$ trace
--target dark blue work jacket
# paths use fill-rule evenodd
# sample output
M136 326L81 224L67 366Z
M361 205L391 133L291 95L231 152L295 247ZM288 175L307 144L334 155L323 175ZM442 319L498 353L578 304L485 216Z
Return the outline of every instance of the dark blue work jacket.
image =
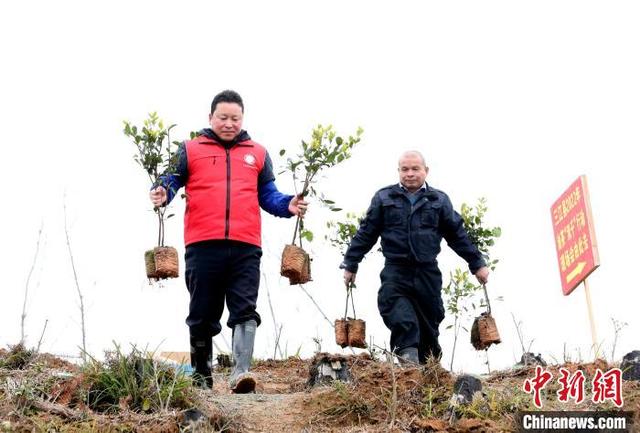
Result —
M409 194L396 184L383 188L376 192L364 218L345 255L342 267L352 272L357 272L358 265L365 255L375 244L380 236L383 255L388 263L412 263L437 266L436 259L441 250L440 244L443 237L454 251L467 262L472 273L486 265L482 255L470 240L465 230L461 216L455 211L448 196L443 192L427 185L425 190L417 192L414 203L409 199Z

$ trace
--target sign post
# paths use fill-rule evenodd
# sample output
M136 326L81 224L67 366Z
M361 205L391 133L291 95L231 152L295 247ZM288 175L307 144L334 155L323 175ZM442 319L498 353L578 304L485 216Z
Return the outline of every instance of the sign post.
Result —
M593 349L596 354L598 346L595 323L593 317L590 293L586 279L600 264L587 185L586 175L582 175L572 183L570 187L554 202L551 208L551 214L563 294L567 296L584 280L584 284L592 336Z
M593 312L590 291L587 279L585 277L584 284L585 294L586 298L587 306L589 317L591 331L593 348L596 359L597 358L598 348L598 343L596 331L595 322L593 316Z

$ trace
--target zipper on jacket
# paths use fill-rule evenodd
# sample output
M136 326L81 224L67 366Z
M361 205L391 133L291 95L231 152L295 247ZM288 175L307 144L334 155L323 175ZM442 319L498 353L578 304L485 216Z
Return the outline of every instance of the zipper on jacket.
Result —
M409 214L407 218L407 239L409 247L410 253L417 262L418 260L418 256L415 250L412 240L412 229L411 224L415 210L415 207L408 198L405 195L405 199L410 202L410 210Z
M227 176L226 201L226 205L225 228L225 240L228 240L229 236L229 230L230 208L231 181L230 170L231 172L230 149L226 148L225 149L226 154Z

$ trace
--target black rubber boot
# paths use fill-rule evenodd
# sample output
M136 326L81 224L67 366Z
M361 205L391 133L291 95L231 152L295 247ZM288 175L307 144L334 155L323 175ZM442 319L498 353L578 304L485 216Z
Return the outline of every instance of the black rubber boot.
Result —
M212 357L212 342L211 338L203 339L192 337L190 338L191 352L191 365L194 370L192 377L195 385L202 388L212 388L213 382L211 375Z
M419 353L417 348L413 347L408 347L398 351L399 360L401 365L414 366L419 366Z

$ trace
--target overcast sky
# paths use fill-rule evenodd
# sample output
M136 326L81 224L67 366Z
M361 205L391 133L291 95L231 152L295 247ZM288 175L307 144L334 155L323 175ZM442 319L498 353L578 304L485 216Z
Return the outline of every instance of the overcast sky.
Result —
M401 151L416 148L425 154L430 170L428 183L448 193L456 208L486 196L488 204L487 224L503 228L492 255L501 260L488 285L494 311L504 343L489 350L492 369L511 366L522 354L511 314L523 324L524 338L548 360L589 359L591 337L583 287L568 297L562 296L549 206L579 175L587 174L602 266L589 278L598 337L606 356L610 358L614 334L611 318L628 323L617 340L616 359L639 346L637 256L640 234L635 222L640 211L637 195L640 98L640 5L636 2L551 1L431 2L324 1L320 2L150 2L83 2L5 1L0 8L0 118L2 122L3 209L0 213L0 346L18 342L25 285L34 256L39 226L44 225L41 248L28 292L26 327L28 345L35 346L48 319L41 349L54 353L75 355L81 342L77 296L64 235L63 205L65 194L71 244L86 305L88 350L97 356L115 342L163 350L188 351L187 292L182 278L150 286L144 275L143 252L154 245L157 224L148 199L148 177L133 161L134 147L122 133L122 119L140 124L150 110L177 125L175 139L205 126L212 96L229 87L241 93L246 105L245 127L254 139L268 147L276 167L283 167L280 148L295 149L317 123L332 123L339 133L350 134L360 125L365 133L351 160L327 172L319 187L347 211L364 212L375 190L397 181L396 162ZM306 295L279 276L279 256L293 229L294 221L263 216L263 277L258 307L264 321L258 332L257 357L273 356L275 323L268 304L268 292L287 353L311 356L320 338L323 350L338 352L332 329ZM322 242L324 223L333 216L314 203L307 218L318 239L311 245L314 281L305 287L332 322L342 314L344 302L339 253ZM388 345L388 333L377 312L376 297L383 260L373 252L361 265L355 305L376 345ZM458 344L454 369L484 373L484 353L474 352L465 333ZM166 240L183 254L182 219L183 201L171 205L178 217L168 221ZM445 281L449 271L466 264L445 247L440 262ZM441 327L445 366L449 365L452 343L449 315ZM293 192L292 180L280 175L276 183L284 192ZM222 337L214 341L225 349Z

